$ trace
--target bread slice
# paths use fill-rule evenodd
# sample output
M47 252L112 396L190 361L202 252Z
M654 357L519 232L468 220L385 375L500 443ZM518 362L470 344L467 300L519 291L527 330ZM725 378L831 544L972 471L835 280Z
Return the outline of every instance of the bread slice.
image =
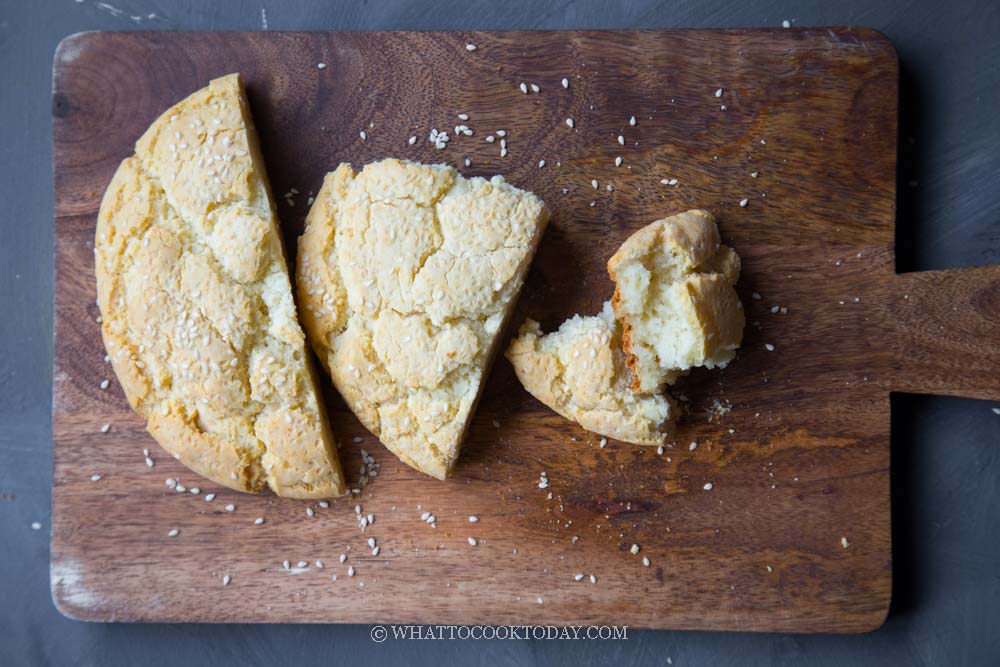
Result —
M134 156L123 161L105 193L97 221L95 260L103 338L116 374L133 409L147 420L147 428L160 445L196 473L235 490L257 492L269 487L279 496L314 498L342 495L346 487L296 314L275 213L252 119L238 74L233 74L211 82L161 115L137 142Z
M327 176L306 221L306 230L299 242L297 288L307 335L341 395L363 424L406 464L443 480L454 465L499 338L549 217L543 202L533 194L512 187L500 177L466 179L449 167L389 159L368 165L358 174L345 163Z
M633 377L632 389L642 392L655 392L694 366L723 367L733 358L742 340L745 318L741 303L733 287L739 276L741 259L732 249L721 244L714 217L706 211L692 210L654 222L633 234L608 261L608 271L615 284L613 305L616 316L623 326L623 345Z
M583 317L577 315L563 323L556 332L543 335L538 323L529 319L522 326L518 335L511 343L506 354L525 389L543 403L564 417L577 422L586 429L611 438L642 445L664 445L673 431L678 412L677 404L667 395L635 392L630 386L631 378L621 346L621 328L615 321L610 302L606 304L599 316Z

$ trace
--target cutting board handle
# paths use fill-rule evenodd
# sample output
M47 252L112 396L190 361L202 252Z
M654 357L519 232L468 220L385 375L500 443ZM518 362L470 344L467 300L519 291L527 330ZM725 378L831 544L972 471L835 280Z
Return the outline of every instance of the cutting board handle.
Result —
M899 274L891 282L887 300L887 325L895 335L895 372L890 381L891 388L896 391L964 397L1000 401L1000 265Z

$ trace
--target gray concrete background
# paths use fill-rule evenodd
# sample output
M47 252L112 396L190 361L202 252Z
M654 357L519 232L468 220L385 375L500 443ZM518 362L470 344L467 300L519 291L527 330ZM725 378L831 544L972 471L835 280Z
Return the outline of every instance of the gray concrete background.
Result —
M901 272L1000 262L1000 4L994 0L916 0L793 2L783 0L571 1L547 3L523 1L392 0L310 3L303 0L242 2L109 0L107 4L86 0L0 2L0 365L0 664L121 665L378 663L575 664L640 663L686 665L828 664L983 665L1000 663L1000 416L982 401L894 395L892 457L895 587L893 609L884 628L868 635L843 637L632 631L627 641L371 642L368 626L296 626L96 625L66 620L51 605L48 581L48 538L50 501L53 236L50 109L51 60L59 39L81 30L134 29L261 30L298 30L645 28L777 26L787 19L795 25L863 25L884 31L898 48L902 67L898 267Z

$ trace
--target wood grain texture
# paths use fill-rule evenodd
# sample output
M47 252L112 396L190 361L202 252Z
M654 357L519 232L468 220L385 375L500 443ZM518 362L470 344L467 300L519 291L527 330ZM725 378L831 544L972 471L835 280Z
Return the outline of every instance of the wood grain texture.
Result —
M65 39L56 55L53 98L56 199L56 318L52 575L53 598L64 613L89 620L621 624L644 627L854 633L878 627L887 612L891 587L889 519L889 392L894 389L997 398L997 268L896 276L893 266L897 64L892 46L876 32L857 29L815 30L442 33L87 33ZM359 165L386 156L453 164L471 176L499 174L545 198L554 215L522 294L513 325L530 315L550 329L575 312L595 312L612 291L603 263L633 230L661 216L695 206L716 212L724 239L743 256L745 270L738 287L750 321L741 353L725 372L696 371L677 386L689 406L674 447L666 452L611 442L601 450L596 438L550 412L523 391L506 361L497 360L453 479L441 484L400 464L361 427L331 389L328 404L349 479L365 447L383 467L358 497L332 501L331 507L214 489L158 450L116 386L100 391L100 380L113 377L104 361L94 302L93 227L102 191L134 141L163 108L230 70L244 73L275 194L299 189L295 207L278 204L288 242L300 233L308 195L341 160ZM476 133L437 151L425 140L430 127L450 130L466 112ZM163 484L167 476L202 488L202 495L176 494ZM506 128L510 153L505 159L484 136ZM327 568L285 572L284 560L323 560ZM377 518L364 535L357 526L354 505ZM731 413L713 416L714 400L732 402ZM539 83L540 94L522 95L520 81ZM436 529L419 521L425 509L437 515ZM375 536L382 551L374 558L364 540ZM576 573L595 574L599 583L574 582ZM143 464L142 448L150 447L157 466ZM547 491L536 486L543 469L552 483Z

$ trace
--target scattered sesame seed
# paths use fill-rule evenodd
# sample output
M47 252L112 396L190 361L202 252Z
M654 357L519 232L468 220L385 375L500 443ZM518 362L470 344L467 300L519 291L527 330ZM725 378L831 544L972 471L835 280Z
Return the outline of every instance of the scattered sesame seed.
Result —
M775 348L773 344L768 343L764 346L767 351L774 351Z
M752 295L751 294L753 300L761 300L761 298L762 298L760 294L756 292L753 292Z
M507 133L506 130L502 129L498 129L495 134L500 137L505 137Z
M617 140L620 145L624 145L625 144L625 140L623 136L624 135L618 135Z
M456 116L461 120L465 121L469 120L469 115L465 113L460 113Z
M1000 415L1000 407L995 407L991 409L994 414Z
M714 94L716 98L720 98L723 94L723 88L718 88L715 92Z
M192 487L189 491L191 494L195 495L199 495L200 493L200 488L196 487Z
M782 27L787 29L791 27L791 25L790 21L786 19L782 21Z
M101 390L105 390L109 387L110 381L106 379L99 384Z
M629 120L629 124L630 126L634 126L637 124L637 120L635 116L631 116Z
M184 492L188 489L183 485L179 483L174 487L175 492L182 493Z
M708 482L704 484L703 489L707 491L711 491L714 487L713 483L709 482Z
M321 70L326 68L327 67L326 63L320 62L318 63L317 64L317 68Z
M339 561L341 564L345 562L347 559L347 558L346 554L341 554L339 557Z
M751 172L750 176L753 178L758 178L759 174L759 172L755 171L753 172Z
M41 523L37 521L31 523L31 526L32 530L40 530L41 528Z
M592 584L596 584L597 582L597 578L595 575L591 574L590 577L589 577Z
M228 586L233 578L228 574L223 576L222 580L223 586Z
M848 539L846 536L841 538L841 543L843 548L846 549L848 548L850 544Z
M169 530L167 534L168 537L175 537L179 534L179 530L175 528L170 530Z
M417 141L417 137L418 136L414 135L410 137L409 136L408 143L410 145L414 145Z
M633 544L631 547L630 551L633 555L637 555L640 551L640 548L638 544Z
M698 448L698 444L696 441L692 441L689 446L689 451L693 451Z
M522 93L527 94L528 92L528 87L526 83L522 82L518 85Z
M657 454L662 456L664 452L664 448L661 444L657 449Z
M600 448L604 448L607 444L608 441L607 438L602 438L599 442L599 446Z
M539 168L544 168L546 162L544 159L540 159L542 160L539 160L538 165Z
M264 523L265 519L262 517L259 517L255 518L254 523L256 525L260 525Z
M542 596L538 596L536 599L537 604L541 605L542 604L544 603L544 599Z
M477 523L479 520L478 516L474 515L470 515L468 519L470 523Z
M594 189L596 189L599 187L599 183L597 179L592 179L591 184Z
M579 573L574 576L574 580L579 582L580 581L585 577L585 575L581 573Z
M478 542L475 538L471 537L468 537L468 542L470 546L477 546Z
M467 43L465 49L466 47L466 50L471 52L476 50L477 46L476 45L472 43Z
M109 432L111 427L110 424L106 423L102 425L100 429L101 433L107 433Z
M567 78L563 78L561 82L562 86L564 89L568 89L569 85L569 82Z
M149 467L154 467L154 462L152 458L148 456L146 456L144 460L146 465Z
M650 567L650 562L649 558L644 556L642 560L642 563L644 567Z
M322 508L326 509L330 506L328 501L322 500L324 501L319 501L318 505Z
M216 494L214 493L210 493L205 496L205 501L207 502L211 502L216 498Z
M741 207L746 207L749 201L749 199L747 198L743 198L745 199L740 200L739 205Z
M614 162L616 167L620 167L622 163L622 159L621 156L616 156L615 160Z
M92 482L97 482L101 480L102 479L102 475L98 474L93 474L90 478Z
M536 84L532 83L530 86L531 91L535 93L539 93L540 91L540 87Z
M232 512L235 511L236 507L234 504L227 504L224 509L228 512Z
M312 507L307 507L305 511L306 511L306 515L309 517L313 517L315 513L315 512Z
M297 564L297 568L303 568L308 567L308 563L305 561L299 561Z
M565 122L569 128L573 128L575 127L575 123L573 119L571 118L567 118Z
M352 566L349 566L347 573L348 573L348 576L353 577L355 576L355 569L352 564Z

